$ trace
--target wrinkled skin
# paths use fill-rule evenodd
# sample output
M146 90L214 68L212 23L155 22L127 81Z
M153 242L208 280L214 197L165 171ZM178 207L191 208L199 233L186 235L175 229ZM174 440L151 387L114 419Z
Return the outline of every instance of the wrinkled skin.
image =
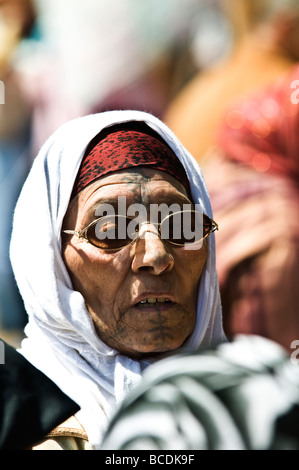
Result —
M144 226L144 234L133 243L115 252L106 252L75 236L62 234L62 254L73 284L74 289L82 294L99 336L107 345L132 358L141 358L148 355L170 351L180 347L193 332L196 320L196 311L199 280L207 258L207 244L205 240L200 249L190 251L182 247L175 247L157 237L150 224ZM141 203L147 207L151 204L176 203L182 204L190 202L185 189L175 178L164 172L145 168L131 170L122 170L111 175L100 178L81 191L71 202L65 217L63 228L81 230L95 219L95 210L100 203L116 201L118 196L125 196L128 204ZM150 303L140 303L146 299L150 299Z

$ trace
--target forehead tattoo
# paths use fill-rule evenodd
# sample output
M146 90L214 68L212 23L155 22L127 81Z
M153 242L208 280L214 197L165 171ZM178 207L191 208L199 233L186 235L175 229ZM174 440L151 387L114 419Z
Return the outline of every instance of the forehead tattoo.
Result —
M145 204L147 202L144 198L148 197L149 191L147 183L151 180L152 176L148 175L144 168L139 168L137 173L136 171L128 169L121 182L117 184L128 184L132 185L130 189L132 193L139 201L144 200Z
M80 225L84 224L87 225L93 219L101 214L104 205L108 205L114 207L115 213L122 213L127 211L129 206L133 204L140 204L148 208L152 204L156 205L164 204L171 205L175 203L183 207L184 204L192 204L183 185L169 174L160 171L156 172L152 169L139 167L138 170L131 168L110 176L105 177L105 181L102 180L102 184L98 185L100 181L93 183L95 186L89 190L90 196L88 196L86 202L90 198L90 203L81 205L81 214L84 214ZM119 198L123 199L119 206Z
M162 179L153 180L153 176L152 171L147 168L138 168L138 172L136 169L129 169L122 175L121 179L108 181L103 187L107 187L117 185L125 187L128 187L130 194L128 197L129 203L136 202L142 202L148 205L151 201L153 193L150 183L155 181L157 187L167 184L168 192L171 187L176 192L175 199L184 199L184 202L190 202L183 185L178 180L170 181ZM164 202L165 198L170 204L174 197L165 193L163 200L157 202ZM106 202L106 198L99 197L99 202ZM112 199L116 196L114 192Z

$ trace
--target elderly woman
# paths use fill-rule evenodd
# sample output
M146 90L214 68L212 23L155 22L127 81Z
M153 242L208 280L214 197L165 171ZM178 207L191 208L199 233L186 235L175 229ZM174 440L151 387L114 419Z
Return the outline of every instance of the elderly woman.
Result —
M118 405L133 385L138 382L145 368L165 355L181 351L196 351L225 341L217 276L215 266L214 232L218 225L213 221L209 198L201 172L197 164L167 127L155 117L146 113L131 111L114 111L83 117L65 124L50 137L35 160L16 207L11 245L11 258L16 278L29 318L21 351L26 358L49 377L81 407L76 419L91 448L99 450L104 431ZM188 233L177 233L177 221L194 221ZM60 436L51 443L65 448ZM169 208L159 217L157 208Z

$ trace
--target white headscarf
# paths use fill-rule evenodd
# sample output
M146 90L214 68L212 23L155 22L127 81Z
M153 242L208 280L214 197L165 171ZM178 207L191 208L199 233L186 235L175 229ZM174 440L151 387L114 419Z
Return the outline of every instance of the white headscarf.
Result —
M183 164L189 179L194 203L199 203L207 215L212 216L209 197L201 172L196 162L182 146L175 136L160 120L149 114L137 111L112 111L78 118L63 125L48 139L36 158L21 193L15 210L11 248L11 259L16 279L30 319L25 330L27 337L22 343L21 353L34 365L48 376L81 407L79 419L85 428L92 445L99 449L103 433L112 414L126 393L140 379L142 372L149 362L133 360L120 354L103 343L97 335L81 294L73 289L69 276L61 256L61 240L60 235L63 219L67 209L74 182L85 150L88 144L103 128L118 123L130 121L143 121L164 138ZM195 330L185 346L186 351L192 351L225 341L222 325L222 317L217 275L215 268L215 241L213 233L208 239L209 253L199 286L197 321Z

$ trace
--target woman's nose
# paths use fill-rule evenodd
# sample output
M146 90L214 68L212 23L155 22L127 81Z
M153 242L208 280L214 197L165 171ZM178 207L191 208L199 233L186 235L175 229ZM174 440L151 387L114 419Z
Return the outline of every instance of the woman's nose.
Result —
M133 249L135 250L132 262L132 269L135 273L141 270L147 270L153 274L156 275L169 271L173 268L174 263L174 259L171 253L167 249L165 244L158 234L157 228L152 224L144 224L140 229L139 236L135 242Z

